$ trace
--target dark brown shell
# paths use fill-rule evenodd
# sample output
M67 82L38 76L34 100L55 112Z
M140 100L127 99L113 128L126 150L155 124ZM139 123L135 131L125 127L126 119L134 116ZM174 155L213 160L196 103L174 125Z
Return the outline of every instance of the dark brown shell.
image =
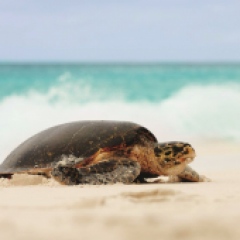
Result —
M61 159L62 155L74 155L75 157L86 158L90 157L101 148L109 148L121 146L125 146L127 147L136 144L140 144L143 138L151 142L157 142L156 137L149 131L145 128L137 124L129 122L107 121L81 121L77 122L68 123L56 126L43 131L31 137L21 144L14 150L9 155L0 166L0 174L8 174L26 171L34 168L41 169L51 168L55 163Z

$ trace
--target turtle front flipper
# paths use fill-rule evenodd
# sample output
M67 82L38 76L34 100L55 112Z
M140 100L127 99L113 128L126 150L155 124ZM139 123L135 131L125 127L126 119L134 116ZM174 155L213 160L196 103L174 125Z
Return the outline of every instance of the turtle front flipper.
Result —
M125 184L133 182L137 177L140 173L141 168L139 163L133 160L129 159L121 159L113 158L115 159L110 159L102 161L87 167L80 168L76 168L75 165L70 166L69 163L67 164L60 163L53 169L51 174L55 179L61 183L68 185L87 184L99 185L100 184L111 184L120 182Z
M202 175L200 175L194 170L190 167L188 166L186 166L185 170L179 174L177 176L181 182L207 182L211 180L206 177Z

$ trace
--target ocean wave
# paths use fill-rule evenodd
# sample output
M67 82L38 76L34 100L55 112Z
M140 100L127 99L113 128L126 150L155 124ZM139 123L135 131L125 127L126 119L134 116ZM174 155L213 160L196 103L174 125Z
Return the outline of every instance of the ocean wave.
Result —
M54 125L66 122L90 119L123 120L137 122L145 126L153 132L160 141L179 140L188 141L193 138L202 140L207 139L235 141L240 141L240 110L239 106L240 100L240 85L236 84L215 85L201 86L188 86L181 89L175 94L164 100L152 103L146 101L132 102L128 102L120 95L107 99L101 97L109 93L93 93L90 86L86 85L72 85L66 81L61 81L61 83L51 88L45 93L41 93L35 90L30 91L24 95L14 95L5 97L0 103L0 110L1 114L0 123L1 128L0 147L0 162L15 147L24 140L37 132Z
M176 94L161 104L162 112L167 112L168 122L176 127L175 128L185 133L190 132L188 133L201 138L236 140L240 140L240 126L239 122L240 112L239 104L240 102L240 84L223 84L221 85L193 86L189 86L182 89Z

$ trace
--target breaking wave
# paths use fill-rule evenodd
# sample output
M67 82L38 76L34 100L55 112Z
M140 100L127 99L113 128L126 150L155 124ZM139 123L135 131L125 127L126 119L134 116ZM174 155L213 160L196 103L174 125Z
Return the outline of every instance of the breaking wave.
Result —
M187 141L193 138L203 140L208 139L234 141L240 141L240 126L239 122L240 116L240 84L234 84L210 85L204 86L200 85L188 86L184 87L170 97L157 102L142 101L132 102L125 100L123 94L118 95L103 91L104 87L97 92L90 88L91 86L84 84L77 85L69 83L68 81L62 80L56 85L48 89L45 93L32 90L23 95L13 95L5 97L0 103L0 110L1 114L0 123L1 128L0 147L0 159L4 159L11 150L24 140L37 132L54 125L66 122L90 119L122 120L137 122L145 126L153 132L160 141L177 140L182 140Z

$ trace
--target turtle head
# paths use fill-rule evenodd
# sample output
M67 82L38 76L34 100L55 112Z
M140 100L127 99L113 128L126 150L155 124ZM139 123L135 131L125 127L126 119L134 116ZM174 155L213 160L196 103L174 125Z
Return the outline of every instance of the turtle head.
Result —
M183 171L188 163L192 162L195 156L196 156L195 151L190 144L182 142L167 142L165 143L159 143L155 145L154 150L155 157L160 166L162 174L167 175L177 175Z

